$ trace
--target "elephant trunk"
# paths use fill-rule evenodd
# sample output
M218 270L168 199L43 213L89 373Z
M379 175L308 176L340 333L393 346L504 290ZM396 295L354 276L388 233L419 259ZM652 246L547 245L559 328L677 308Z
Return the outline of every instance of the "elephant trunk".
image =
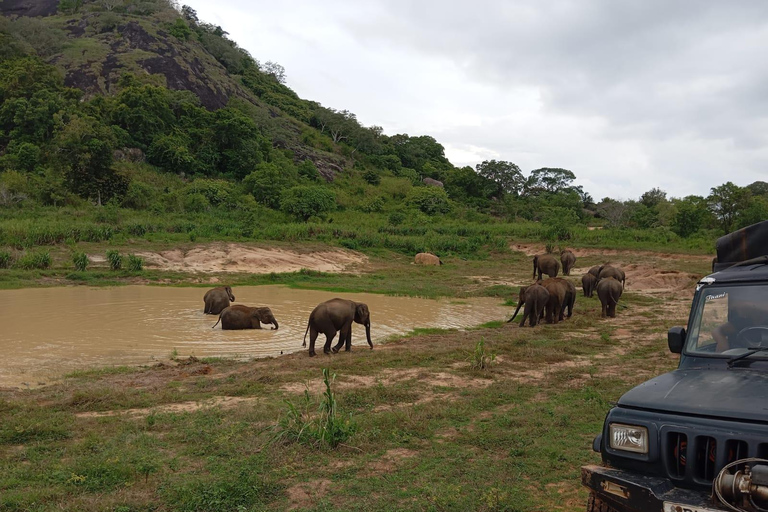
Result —
M521 302L519 302L517 307L513 316L510 320L507 321L508 323L513 321L518 313L520 309L523 304L522 300Z
M273 322L274 327L273 330L277 330L279 327L278 323L276 319L274 319Z
M366 338L369 345L372 350L373 346L371 339L370 332L370 321L367 321L365 325L366 334Z

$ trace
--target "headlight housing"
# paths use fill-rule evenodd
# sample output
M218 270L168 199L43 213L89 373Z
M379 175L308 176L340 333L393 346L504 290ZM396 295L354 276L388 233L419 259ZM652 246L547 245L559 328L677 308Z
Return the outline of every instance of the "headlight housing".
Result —
M648 435L648 430L646 427L616 423L612 423L609 427L610 443L610 447L615 450L619 450L642 454L647 454L649 450Z

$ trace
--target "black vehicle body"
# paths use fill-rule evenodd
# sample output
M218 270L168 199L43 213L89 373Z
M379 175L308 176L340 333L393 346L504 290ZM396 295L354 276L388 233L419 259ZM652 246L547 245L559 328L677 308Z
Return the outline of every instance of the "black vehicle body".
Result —
M717 257L713 262L713 273L699 281L693 300L687 328L678 327L670 329L668 339L670 351L681 354L678 369L643 383L624 394L607 414L602 433L595 438L592 448L602 454L603 465L582 467L582 482L591 492L588 511L692 512L730 510L714 500L712 490L713 482L722 468L731 462L749 457L768 458L768 352L754 351L754 345L768 346L768 313L763 317L765 326L742 329L737 333L758 329L761 335L747 347L717 351L714 339L706 346L692 344L693 336L704 337L700 322L706 304L739 292L759 292L758 299L768 308L768 267L768 220L722 237L717 243ZM613 439L623 439L610 437L612 425L619 430L629 428L631 432L647 430L647 438L643 454L612 448Z

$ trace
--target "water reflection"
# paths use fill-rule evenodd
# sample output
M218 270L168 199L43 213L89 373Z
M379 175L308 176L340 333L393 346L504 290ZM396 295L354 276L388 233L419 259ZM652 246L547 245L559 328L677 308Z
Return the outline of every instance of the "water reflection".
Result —
M236 287L237 304L269 306L280 324L280 330L271 330L269 325L262 330L226 331L212 328L218 316L203 314L203 296L207 288L185 288L142 286L108 288L68 287L16 290L0 290L0 309L3 313L0 345L4 358L0 371L0 386L35 386L73 370L112 365L146 364L158 360L167 360L175 350L181 358L190 355L201 357L215 356L245 358L273 356L300 350L309 314L318 303L339 296L368 304L371 311L371 332L374 345L388 336L407 332L417 327L461 328L504 318L511 309L500 305L501 300L488 298L457 301L420 299L369 294L354 294L292 289L280 286ZM366 345L363 326L353 323L353 345Z

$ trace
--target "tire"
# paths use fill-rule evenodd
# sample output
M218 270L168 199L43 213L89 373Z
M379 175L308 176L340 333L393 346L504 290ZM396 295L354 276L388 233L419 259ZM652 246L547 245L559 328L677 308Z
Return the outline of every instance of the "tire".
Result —
M591 492L588 499L587 508L586 507L587 512L619 512L618 510L612 507L608 504L602 500L593 492Z

